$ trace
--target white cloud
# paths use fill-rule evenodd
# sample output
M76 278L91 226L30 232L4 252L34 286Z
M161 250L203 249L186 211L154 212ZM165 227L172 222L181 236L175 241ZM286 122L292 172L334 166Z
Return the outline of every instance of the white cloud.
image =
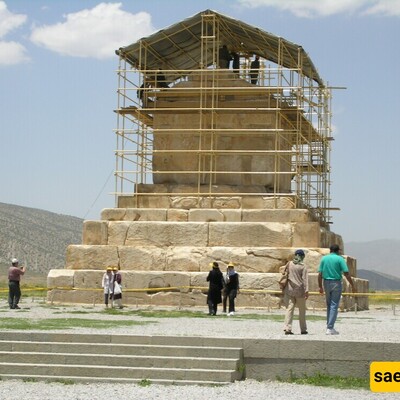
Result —
M20 42L0 40L0 65L15 65L29 60L25 47ZM23 25L27 21L27 16L22 14L14 14L7 9L7 5L4 1L0 1L0 39L2 39L9 33Z
M0 65L15 65L24 62L29 61L29 57L27 55L25 47L19 43L11 41L11 42L0 41Z
M35 27L32 32L30 39L36 44L63 55L78 57L91 57L99 59L112 58L115 54L115 50L122 46L128 45L136 41L142 37L148 35L154 31L151 22L151 17L148 13L142 12L136 14L132 14L121 10L122 3L101 3L91 9L85 9L75 13L68 14L64 17L66 22L61 22L54 25Z
M254 8L259 7L273 7L285 11L290 12L299 17L313 18L320 16L327 16L337 14L352 14L357 12L361 14L377 14L389 16L400 15L400 0L239 0L239 3L246 7Z
M376 1L374 5L365 11L365 14L371 14L369 15L376 14L386 16L400 16L400 1L398 0L378 0L380 1Z
M9 11L5 2L0 0L0 38L3 38L7 34L13 30L19 27L25 23L27 19L27 16L22 14L14 14Z

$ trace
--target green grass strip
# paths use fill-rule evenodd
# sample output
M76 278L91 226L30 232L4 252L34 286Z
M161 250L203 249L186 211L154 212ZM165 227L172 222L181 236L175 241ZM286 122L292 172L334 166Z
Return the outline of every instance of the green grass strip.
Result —
M305 376L300 378L293 376L287 379L278 378L278 380L282 382L286 382L299 384L316 386L329 387L339 389L353 389L357 390L362 389L369 390L370 386L369 378L360 378L348 377L332 376L319 373L313 376Z
M94 328L99 329L129 326L137 326L150 324L154 324L154 321L143 321L121 320L102 320L94 319L72 318L60 318L37 320L33 320L25 318L0 318L0 325L2 329L17 330L53 330L62 329L85 328Z

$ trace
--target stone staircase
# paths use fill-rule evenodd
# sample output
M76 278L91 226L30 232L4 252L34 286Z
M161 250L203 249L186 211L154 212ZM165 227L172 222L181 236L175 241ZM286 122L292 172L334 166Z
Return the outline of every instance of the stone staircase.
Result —
M242 348L212 346L212 339L181 337L110 335L88 335L84 334L15 332L0 332L0 379L15 379L71 382L110 382L133 383L147 382L157 384L172 384L221 385L244 379L244 363Z

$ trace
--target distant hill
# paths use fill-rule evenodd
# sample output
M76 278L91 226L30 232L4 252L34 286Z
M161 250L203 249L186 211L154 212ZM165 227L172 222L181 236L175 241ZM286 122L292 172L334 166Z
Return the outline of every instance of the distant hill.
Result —
M400 291L400 278L394 277L395 276L385 274L375 271L361 269L357 271L358 277L369 281L369 286L370 290L381 291Z
M371 270L400 278L400 240L390 239L378 240L366 242L351 242L345 243L345 254L353 257L357 259L357 270Z
M25 265L31 270L38 272L46 272L53 268L63 268L65 264L65 259L66 249L69 244L81 244L83 220L79 218L54 213L38 209L29 208L10 204L0 203L0 263L4 265L10 265L10 260L14 257L19 259L21 263Z

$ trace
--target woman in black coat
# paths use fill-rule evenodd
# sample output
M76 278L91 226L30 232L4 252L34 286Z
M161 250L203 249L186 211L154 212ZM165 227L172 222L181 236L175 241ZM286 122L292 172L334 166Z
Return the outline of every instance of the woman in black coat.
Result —
M217 315L217 307L222 301L221 290L223 289L224 283L222 272L220 271L219 266L217 262L214 262L209 265L213 267L212 268L207 277L207 281L209 282L209 289L207 298L207 302L209 309L209 315Z

